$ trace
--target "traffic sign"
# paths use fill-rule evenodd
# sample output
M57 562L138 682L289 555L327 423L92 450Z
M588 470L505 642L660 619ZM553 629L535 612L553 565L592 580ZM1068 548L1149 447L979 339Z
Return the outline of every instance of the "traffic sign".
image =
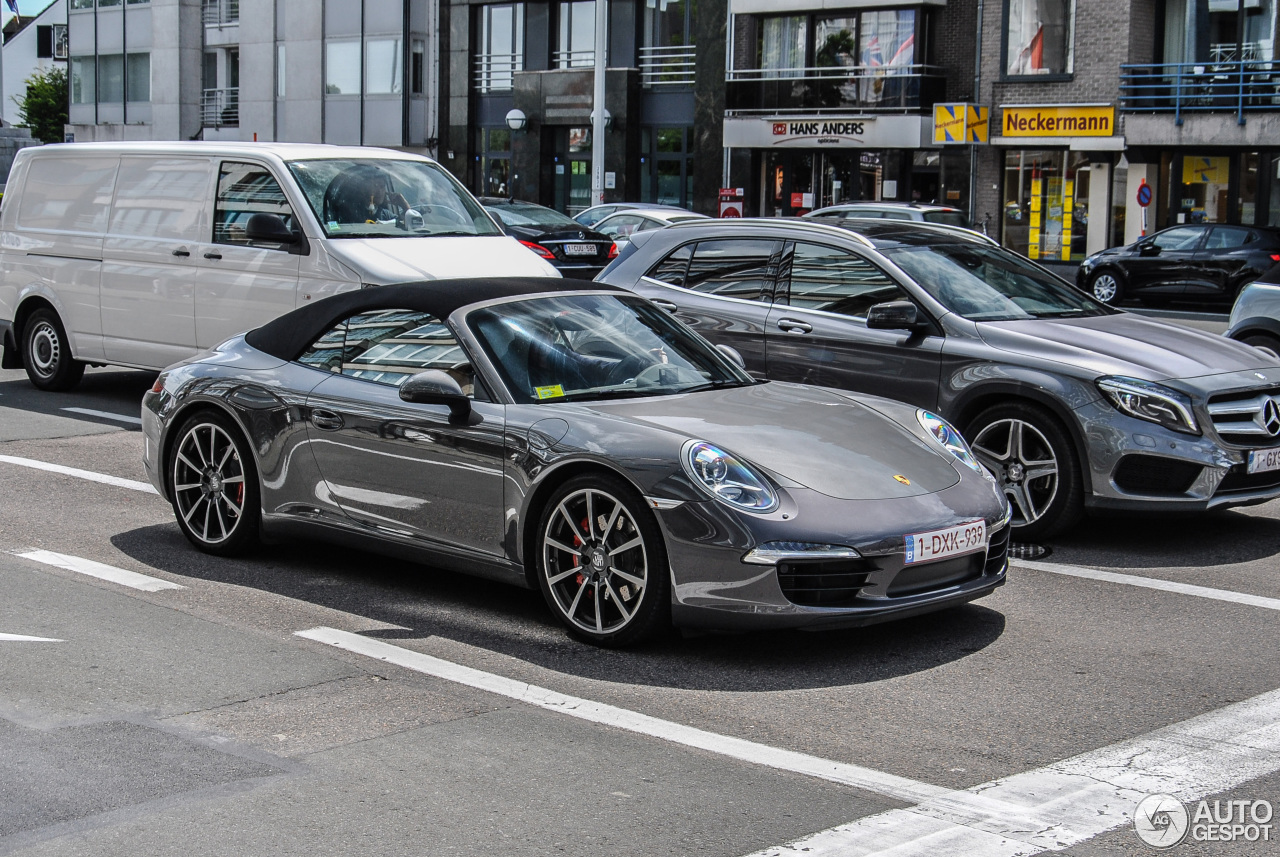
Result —
M1136 198L1138 205L1144 208L1150 205L1152 198L1152 189L1144 179L1140 184L1136 194Z

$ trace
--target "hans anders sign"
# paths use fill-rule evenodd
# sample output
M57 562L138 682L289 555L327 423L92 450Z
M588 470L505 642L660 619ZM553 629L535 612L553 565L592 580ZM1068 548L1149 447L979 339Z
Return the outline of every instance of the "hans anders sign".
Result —
M1001 134L1005 137L1070 137L1089 136L1110 137L1115 135L1115 108L1110 105L1010 105L1002 107Z
M812 148L816 147L857 148L916 148L922 145L922 133L925 129L920 116L872 116L828 117L727 117L724 121L724 146L729 147L758 148Z

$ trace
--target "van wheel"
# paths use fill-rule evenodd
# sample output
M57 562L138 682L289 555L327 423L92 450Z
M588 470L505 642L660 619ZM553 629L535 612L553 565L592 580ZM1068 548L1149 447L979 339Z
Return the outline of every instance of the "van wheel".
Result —
M32 312L23 329L23 362L30 381L37 388L48 391L67 391L77 385L83 376L85 366L73 358L65 330L56 312L46 307Z

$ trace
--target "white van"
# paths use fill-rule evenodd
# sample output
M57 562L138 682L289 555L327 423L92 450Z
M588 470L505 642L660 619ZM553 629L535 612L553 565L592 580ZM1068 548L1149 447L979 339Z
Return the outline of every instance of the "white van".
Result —
M87 363L160 369L310 301L362 286L462 276L560 276L555 268L505 234L458 181L431 159L385 149L298 144L171 143L53 145L23 149L17 154L0 210L0 335L4 368L24 368L39 389L66 390L78 383Z

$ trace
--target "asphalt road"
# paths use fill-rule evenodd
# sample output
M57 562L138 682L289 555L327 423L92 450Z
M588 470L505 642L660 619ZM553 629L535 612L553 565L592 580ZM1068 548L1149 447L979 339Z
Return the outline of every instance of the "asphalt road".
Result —
M1194 814L1199 799L1280 801L1280 504L1180 519L1093 518L1055 544L1045 564L1014 566L1008 584L979 602L933 616L848 632L672 636L635 651L601 651L571 641L553 620L538 594L311 542L282 544L233 561L199 555L180 535L167 504L142 484L141 435L129 421L153 378L145 373L92 369L74 394L38 394L19 372L0 372L0 838L0 855L556 854L623 855L875 854L989 855L1061 850L1070 855L1147 854L1128 819L1145 793L1175 793ZM1181 844L1171 854L1274 855L1280 845L1242 842Z

